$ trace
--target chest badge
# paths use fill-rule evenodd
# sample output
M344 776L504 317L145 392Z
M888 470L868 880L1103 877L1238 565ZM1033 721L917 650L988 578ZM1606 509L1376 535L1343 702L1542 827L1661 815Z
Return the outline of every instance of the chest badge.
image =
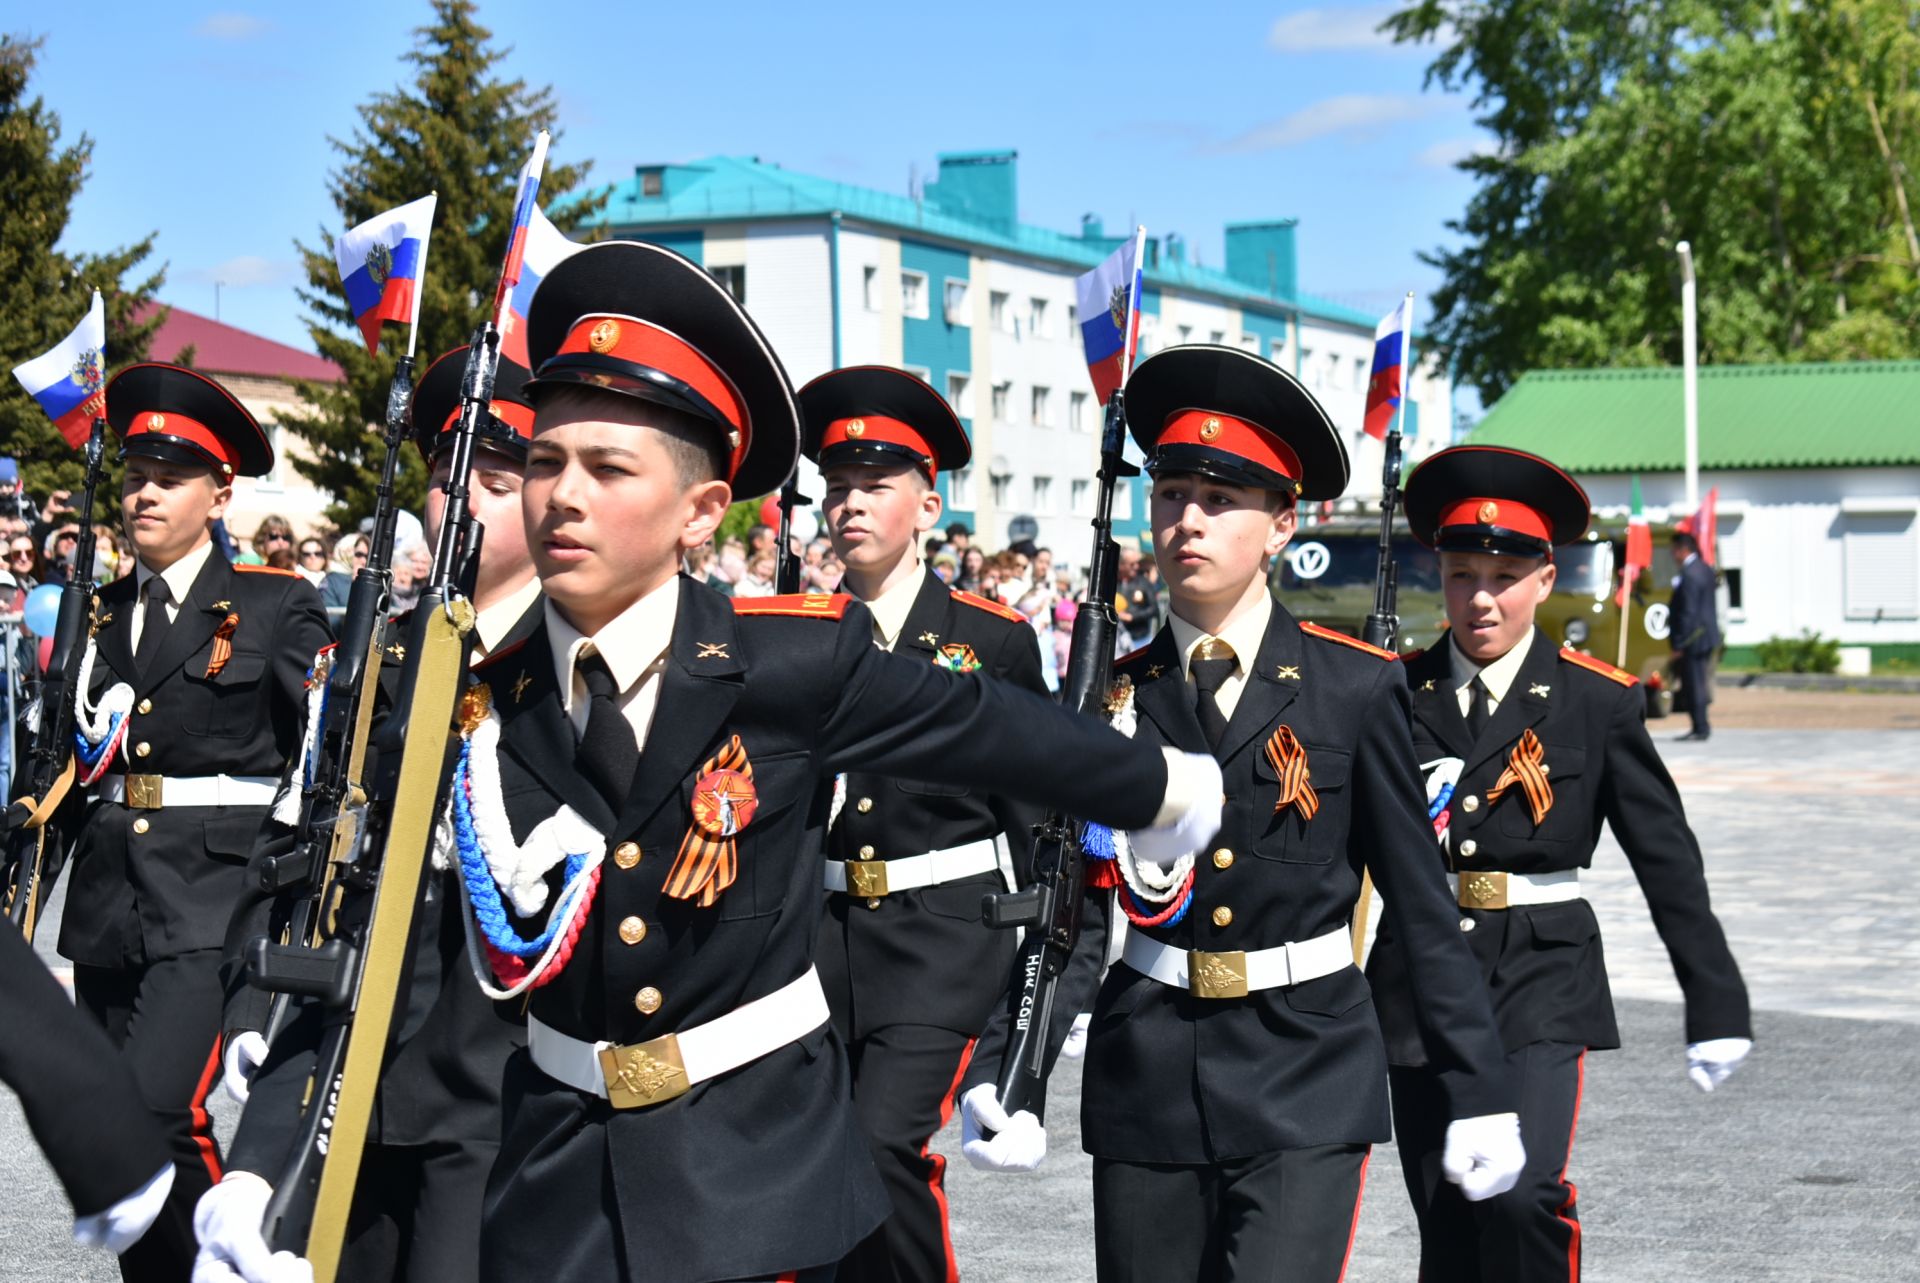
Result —
M970 673L976 671L982 667L973 648L968 643L949 643L940 647L933 661L937 667L956 673Z
M939 643L939 634L930 631L926 631L919 635L919 641L931 647L937 647Z
M516 705L520 702L526 690L532 683L532 677L523 670L510 688Z
M1533 696L1544 699L1549 696L1550 686L1546 684L1531 684L1528 692Z
M695 780L690 808L691 822L667 878L664 893L709 908L738 875L737 835L751 822L758 804L752 767L739 735L732 736L726 746L703 764Z
M1427 679L1422 684L1420 688L1421 692L1433 692L1436 688L1436 683L1434 679Z
M1165 670L1164 666L1159 664L1154 664L1149 667L1146 673L1146 677L1150 680L1159 678Z
M1300 671L1298 666L1281 665L1276 669L1276 679L1280 680L1297 681L1301 680Z
M714 643L700 642L696 659L731 659L726 643Z

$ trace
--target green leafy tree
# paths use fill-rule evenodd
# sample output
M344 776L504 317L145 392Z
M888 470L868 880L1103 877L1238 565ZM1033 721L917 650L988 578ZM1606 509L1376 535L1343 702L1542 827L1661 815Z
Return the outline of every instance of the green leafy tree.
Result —
M341 161L328 182L340 225L322 229L318 246L299 246L309 282L299 295L311 314L308 329L317 350L347 372L344 384L302 383L299 389L313 413L288 418L286 426L309 443L313 457L295 462L298 471L335 497L329 517L346 526L371 513L384 453L379 436L392 375L405 348L405 329L390 324L379 354L370 357L346 303L333 252L334 234L436 190L438 202L427 260L416 353L421 372L437 356L468 341L491 305L514 202L514 181L542 127L559 136L551 90L500 76L505 52L494 47L470 0L433 0L433 22L415 31L415 44L404 60L415 69L412 84L374 97L360 108L361 123L351 140L331 139ZM548 163L540 190L554 222L565 232L598 209L605 196L554 202L583 182L588 166ZM405 451L398 492L402 505L419 512L425 493L425 471L415 451Z
M0 368L0 454L17 457L28 490L42 496L54 489L77 489L85 472L83 455L68 445L39 406L6 371L49 350L69 334L89 308L93 289L100 289L106 305L109 372L145 358L150 339L165 315L158 311L137 322L134 315L163 283L164 267L139 278L152 247L151 235L132 245L96 255L56 249L68 225L71 205L86 180L93 144L86 134L63 146L59 116L28 89L41 42L0 35L0 173L6 176L0 207ZM110 514L120 472L108 450L109 477L100 494Z
M1401 42L1440 41L1427 83L1469 92L1495 147L1460 164L1479 184L1461 218L1449 224L1462 243L1426 256L1445 276L1434 298L1436 339L1462 377L1491 401L1530 368L1674 364L1682 358L1677 243L1690 240L1698 267L1702 361L1729 363L1920 356L1920 243L1910 206L1920 201L1920 42L1907 0L1837 0L1803 6L1757 0L1554 0L1518 5L1462 0L1419 0L1387 21Z

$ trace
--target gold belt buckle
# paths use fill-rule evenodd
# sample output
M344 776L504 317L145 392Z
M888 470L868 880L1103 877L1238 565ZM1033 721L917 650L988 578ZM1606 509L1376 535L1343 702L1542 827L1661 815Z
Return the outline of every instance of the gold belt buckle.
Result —
M163 808L163 776L151 774L131 774L125 777L124 802L131 809L159 810Z
M1188 956L1189 968L1189 991L1195 997L1205 999L1245 998L1249 993L1245 951L1210 952L1190 951Z
M1509 908L1508 893L1508 874L1504 872L1484 871L1461 876L1457 901L1460 907L1487 910L1503 910Z
M617 1109L639 1108L658 1104L685 1094L691 1086L685 1071L676 1035L669 1034L640 1044L608 1046L598 1052L610 1103Z
M885 897L890 893L886 861L880 860L852 860L844 862L849 893L859 897L874 898Z

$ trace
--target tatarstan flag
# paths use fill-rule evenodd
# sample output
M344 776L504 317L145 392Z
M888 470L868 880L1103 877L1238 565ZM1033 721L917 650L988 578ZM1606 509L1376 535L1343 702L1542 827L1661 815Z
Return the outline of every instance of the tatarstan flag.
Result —
M1644 511L1639 480L1636 474L1631 481L1631 505L1626 537L1622 584L1616 599L1618 605L1624 608L1630 590L1641 574L1651 564L1652 548L1651 533Z

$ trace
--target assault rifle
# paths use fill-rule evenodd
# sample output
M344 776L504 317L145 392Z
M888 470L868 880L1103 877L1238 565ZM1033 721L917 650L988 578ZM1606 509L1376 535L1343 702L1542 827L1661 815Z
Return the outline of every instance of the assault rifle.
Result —
M1395 650L1399 626L1397 611L1397 569L1392 550L1392 532L1400 493L1399 486L1402 463L1402 439L1397 415L1384 440L1380 531L1376 575L1374 606L1364 625L1363 640L1382 649Z
M1048 1038L1055 995L1079 937L1085 884L1085 859L1076 821L1052 811L1035 827L1031 856L1034 884L1017 892L989 894L982 901L983 920L993 928L1026 927L1020 959L1020 986L1007 1047L997 1080L998 1100L1009 1115L1023 1109L1038 1113L1044 1104L1049 1056ZM1111 678L1118 619L1114 609L1119 549L1110 532L1116 485L1140 471L1122 458L1126 427L1123 393L1117 389L1108 400L1101 449L1098 501L1093 519L1094 538L1087 598L1075 618L1061 698L1066 709L1100 717Z
M811 500L798 492L798 474L797 469L787 480L780 490L776 582L775 591L781 595L800 592L800 569L803 559L794 553L791 546L791 529L793 508L810 504Z

